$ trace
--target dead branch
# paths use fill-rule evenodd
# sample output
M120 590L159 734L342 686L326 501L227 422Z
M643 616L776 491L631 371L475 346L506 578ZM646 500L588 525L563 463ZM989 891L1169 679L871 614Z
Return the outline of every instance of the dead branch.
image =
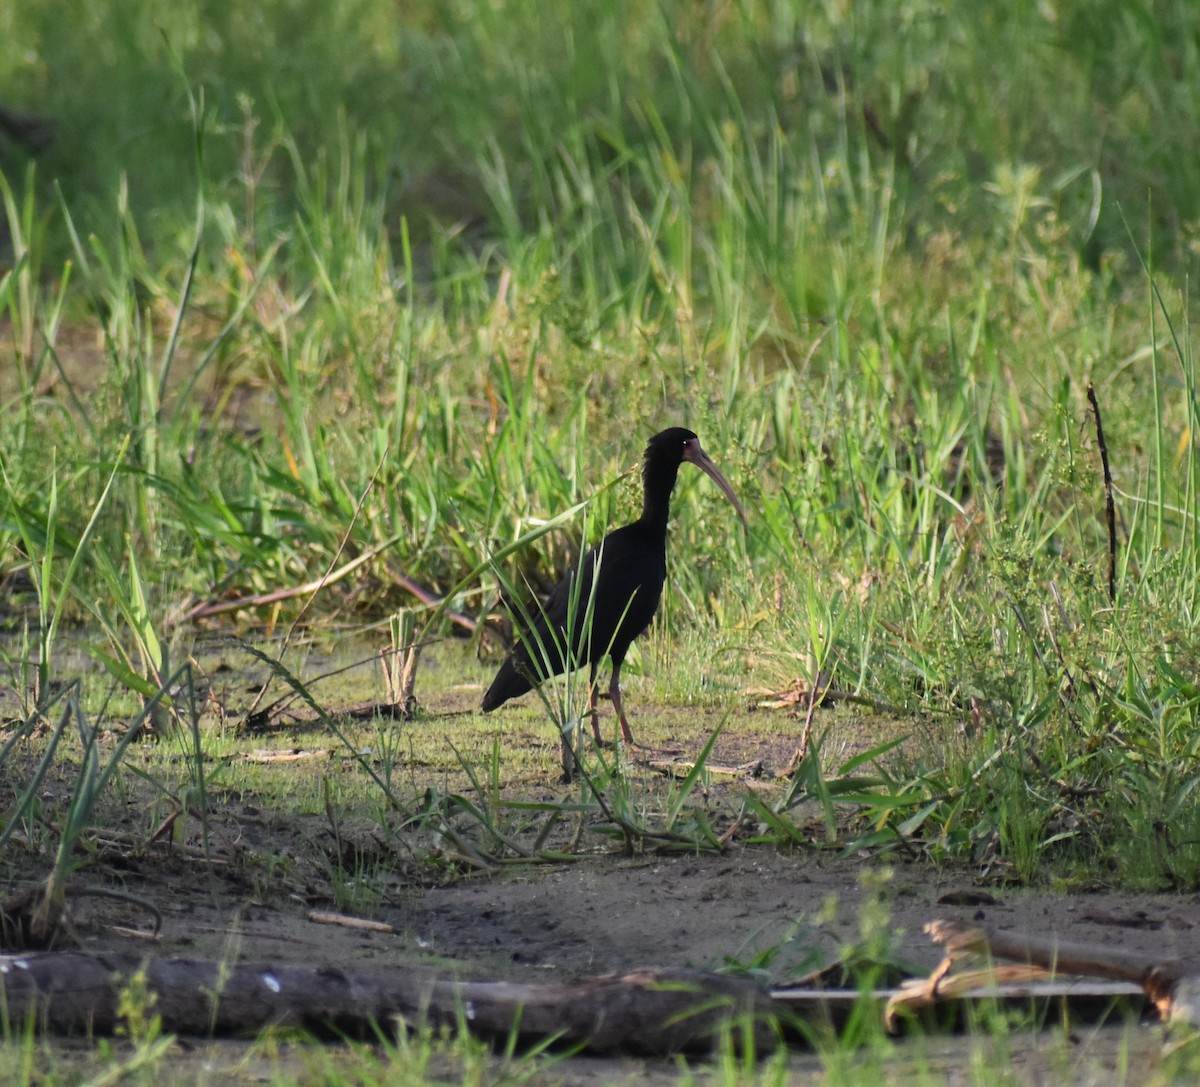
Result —
M332 758L334 752L332 748L307 749L294 748L286 750L258 749L246 753L243 758L250 763L264 763L291 762L319 758Z
M442 599L430 590L408 576L389 568L389 573L398 584L425 605L434 609L442 603ZM466 614L449 609L445 609L443 613L450 621L472 634L479 628L479 622Z
M812 726L816 709L823 701L827 690L832 682L832 674L820 670L808 694L805 718L799 742L784 770L779 773L780 777L790 777L803 762L808 753Z
M386 923L351 916L333 912L312 910L307 916L309 921L316 923L334 925L360 930L393 934L397 932L395 926Z
M761 759L733 766L708 763L704 764L703 769L709 776L739 779L762 777L764 767ZM666 757L666 758L649 758L643 765L666 777L685 777L695 769L696 761L690 759Z
M253 594L235 599L215 602L209 601L201 602L190 609L181 617L184 622L246 608L256 608L298 597L311 596L323 588L345 578L396 541L390 540L369 549L348 562L318 578L297 586L278 589L270 592Z
M1200 958L1169 958L1158 962L1148 961L1145 955L1118 948L1110 948L1059 939L1053 935L1046 936L997 930L977 925L947 920L936 920L925 926L926 933L946 949L945 969L958 957L974 954L1031 964L1056 975L1071 974L1134 983L1153 1001L1163 1020L1184 1021L1200 1026L1200 1009L1194 1003L1196 994L1200 992Z

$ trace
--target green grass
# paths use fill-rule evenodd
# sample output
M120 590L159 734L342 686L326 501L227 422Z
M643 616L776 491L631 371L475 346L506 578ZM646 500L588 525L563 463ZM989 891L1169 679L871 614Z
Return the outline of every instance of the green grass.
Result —
M703 674L725 673L720 690L828 673L841 687L943 723L948 742L900 769L890 800L907 818L875 828L958 857L997 834L1026 879L1077 863L1108 883L1195 888L1195 850L1125 851L1133 810L1191 844L1197 827L1193 615L1197 602L1195 382L1186 282L1190 177L1178 159L1135 192L1109 161L1156 161L1128 119L1156 109L1182 137L1191 118L1174 89L1193 61L1186 48L1153 75L1097 81L1098 47L1068 14L997 6L967 20L914 3L870 18L819 5L739 5L688 22L676 5L641 6L617 19L604 5L578 4L567 23L546 23L531 9L437 8L402 22L364 0L348 15L314 17L275 68L264 62L274 16L163 14L154 35L103 5L88 10L87 31L122 73L105 116L82 106L95 56L38 102L63 125L36 170L6 169L3 196L12 256L0 286L6 332L0 564L32 575L37 652L5 649L20 697L35 708L63 621L89 623L88 651L116 682L148 700L188 651L197 607L310 585L309 591L225 615L240 631L342 616L371 622L413 602L393 575L412 577L458 612L480 616L503 583L544 592L569 566L580 544L570 525L539 538L546 520L586 500L593 535L637 509L636 462L646 434L671 421L695 426L756 511L749 539L730 545L730 520L712 492L684 478L676 501L670 591L642 658L666 697L712 698ZM10 17L29 52L2 55L0 89L35 55L47 73L78 58L85 24L66 32L60 3ZM1099 458L1085 393L1090 381L1102 406L1115 474L1119 536L1116 600L1108 601ZM126 125L135 105L164 136L148 154L143 131L104 141L86 170L70 167L73 125ZM1123 9L1131 63L1166 50L1162 28ZM401 131L387 105L413 84L422 86L420 125ZM1037 803L1043 818L1018 829L995 798ZM990 92L998 69L990 51L1011 58L1012 102ZM292 66L345 78L345 92L291 78ZM664 669L692 630L697 657ZM977 743L949 743L969 717ZM1098 152L1097 102L1111 111ZM1038 88L1058 86L1051 117ZM448 218L442 199L469 194Z
M186 687L204 605L248 601L203 621L255 641L290 633L282 663L322 710L339 705L331 688L315 685L301 633L385 628L402 607L423 639L447 636L446 610L480 618L504 585L547 591L591 540L638 509L637 462L647 435L668 424L693 426L752 511L745 538L714 491L683 474L675 499L668 589L659 618L625 672L645 705L693 705L743 729L742 691L824 677L886 712L847 708L777 796L730 801L726 816L754 815L765 843L808 841L800 811L818 807L825 845L983 864L1005 880L1194 891L1200 886L1198 408L1191 291L1200 179L1194 160L1200 19L1189 2L849 6L822 2L572 4L551 18L535 3L259 4L251 10L49 0L0 14L0 104L53 122L53 140L38 150L0 134L0 575L8 592L0 675L17 711L0 759L33 768L47 748L32 737L62 684L83 678L72 712L83 752L109 722L149 721L186 755L187 780L155 779L163 805L207 811L205 760L242 741L199 716ZM363 796L325 792L330 818L365 803L391 819L447 828L486 863L537 851L573 820L608 822L614 848L668 832L710 847L714 814L694 802L695 777L673 788L594 763L600 791L531 815L503 784L554 775L552 752L499 756L468 733L459 763L442 753L440 784L405 776L403 749L366 770ZM4 826L29 830L45 874L61 872L84 811L57 842L38 830L31 791L9 787ZM1102 408L1119 529L1114 597L1109 599L1104 494L1088 383ZM522 729L553 742L550 714L513 712ZM111 789L124 779L87 755L80 773ZM398 574L445 598L443 611L416 602ZM787 737L795 719L755 718ZM843 752L841 729L864 739Z

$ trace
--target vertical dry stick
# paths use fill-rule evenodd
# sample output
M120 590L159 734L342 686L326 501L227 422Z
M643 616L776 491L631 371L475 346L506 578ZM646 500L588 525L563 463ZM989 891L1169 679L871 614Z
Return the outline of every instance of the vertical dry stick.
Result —
M1115 510L1112 489L1112 480L1107 449L1103 433L1100 408L1093 386L1089 381L1087 392L1088 398L1094 413L1096 432L1102 465L1106 504L1106 514L1109 549L1108 591L1110 602L1115 602L1116 574L1116 549Z
M413 610L400 607L389 621L392 647L382 649L380 654L390 703L395 713L409 721L414 715L416 706L415 685L417 667L422 646L415 638L415 619Z
M809 693L805 719L799 743L783 772L781 776L790 776L798 769L808 752L815 710L825 694L822 684L823 675L818 671L814 682Z

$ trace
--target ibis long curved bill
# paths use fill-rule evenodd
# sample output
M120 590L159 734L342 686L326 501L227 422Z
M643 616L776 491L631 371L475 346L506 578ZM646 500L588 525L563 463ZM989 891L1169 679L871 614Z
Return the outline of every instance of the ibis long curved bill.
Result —
M734 507L746 531L749 531L747 519L743 508L732 487L714 462L702 448L697 438L684 444L683 460L693 464L710 477L722 491Z

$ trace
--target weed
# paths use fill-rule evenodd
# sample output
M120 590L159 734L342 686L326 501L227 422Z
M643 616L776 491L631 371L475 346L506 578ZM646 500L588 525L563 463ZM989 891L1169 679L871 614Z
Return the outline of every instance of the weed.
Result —
M722 451L754 508L749 538L733 546L709 492L680 480L668 583L658 618L627 674L669 701L722 715L696 737L694 769L669 785L582 746L579 792L529 797L523 777L550 774L537 734L496 745L468 717L426 771L427 738L374 721L366 739L329 710L299 666L250 655L335 740L389 845L451 868L537 861L586 847L721 849L725 818L759 845L969 862L997 881L1076 880L1193 891L1200 884L1197 737L1200 433L1190 279L1200 167L1178 151L1198 129L1194 4L1101 3L1095 10L987 1L968 12L906 2L846 13L841 5L572 5L553 21L530 4L309 4L302 20L176 5L149 24L120 3L65 0L0 17L0 88L54 119L55 138L34 148L28 124L0 142L0 578L6 597L0 652L11 731L0 743L3 855L44 861L55 901L111 791L148 789L155 822L196 812L207 840L214 796L258 782L225 756L249 741L206 727L203 683L192 669L198 623L256 643L293 622L330 637L398 617L384 642L411 654L388 699L422 720L439 637L480 626L496 598L535 599L575 566L592 527L618 522L639 500L628 470L653 430L686 422ZM714 810L704 795L715 750L749 726L799 755L785 779ZM735 691L797 681L846 705L743 721ZM581 722L583 691L567 682L543 688L554 729L569 736ZM183 772L124 764L140 729L183 756ZM1114 503L1111 532L1091 411L1102 408ZM361 796L332 790L327 818L342 833ZM211 695L232 718L237 684L216 682ZM66 775L74 798L60 809L44 784ZM475 682L483 668L456 658L458 676Z

